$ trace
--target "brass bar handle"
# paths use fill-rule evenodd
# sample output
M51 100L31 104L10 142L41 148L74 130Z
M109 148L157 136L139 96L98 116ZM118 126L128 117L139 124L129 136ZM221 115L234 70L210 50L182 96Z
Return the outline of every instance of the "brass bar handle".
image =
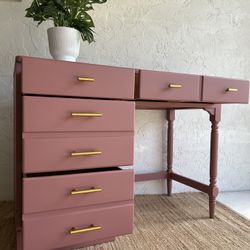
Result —
M103 228L100 226L92 226L90 227L81 229L77 229L73 228L68 232L72 235L77 234L79 234L95 231L100 230Z
M169 87L172 88L182 88L182 85L180 84L169 84Z
M72 157L87 156L99 155L103 153L100 151L92 151L90 152L73 152L69 155Z
M102 192L102 188L94 188L93 186L93 188L85 190L72 190L70 193L70 195L76 195L89 194L93 193Z
M101 117L104 115L101 113L86 113L76 112L72 112L71 115L73 117Z
M236 88L229 88L228 87L227 92L238 92L238 89Z
M87 82L94 82L95 80L95 78L83 77L78 77L78 81Z

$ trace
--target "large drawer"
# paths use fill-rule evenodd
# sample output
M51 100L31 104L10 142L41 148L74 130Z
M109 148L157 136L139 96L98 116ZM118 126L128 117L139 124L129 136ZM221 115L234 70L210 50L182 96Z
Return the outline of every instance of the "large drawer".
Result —
M23 172L26 173L47 172L56 171L72 170L88 168L108 167L133 165L133 158L134 140L133 133L123 135L123 132L116 136L101 136L97 135L89 136L81 136L70 138L59 137L51 138L34 138L24 137L23 142Z
M203 95L202 100L203 102L222 103L248 103L249 97L249 82L247 81L231 79L215 77L206 77L205 75L203 83Z
M50 132L55 131L61 132L72 131L134 131L134 118L135 106L134 102L103 100L94 100L82 99L64 98L42 97L23 96L23 132L44 132L46 131Z
M50 213L27 215L23 215L23 245L25 250L48 250L57 248L60 249L64 247L83 244L82 245L95 241L121 235L132 233L133 227L133 203L126 203L128 204L113 206L108 206L104 208L99 208L86 210L82 209L76 209L69 211L59 211ZM77 230L82 230L77 233L73 233Z
M201 82L202 78L201 76L186 74L159 72L153 71L144 70L140 71L139 92L139 99L152 100L177 101L195 101L199 102L201 99Z
M26 94L42 94L64 96L94 97L99 98L129 99L133 99L134 93L134 88L135 70L131 69L89 64L81 63L75 63L60 61L44 59L21 57L22 69L22 92Z
M134 172L132 169L124 170L117 168L110 170L104 170L96 172L94 171L89 171L85 173L61 175L57 176L36 177L23 178L23 212L24 214L36 212L78 207L112 202L133 200L134 176Z

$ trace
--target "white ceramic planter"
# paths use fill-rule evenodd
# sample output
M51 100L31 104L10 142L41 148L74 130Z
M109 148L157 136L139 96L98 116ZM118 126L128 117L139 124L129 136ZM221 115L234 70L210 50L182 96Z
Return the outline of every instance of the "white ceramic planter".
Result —
M48 37L50 53L53 58L57 60L62 60L75 62L77 58L79 55L80 47L81 35L79 31L73 28L65 27L53 27L48 29Z

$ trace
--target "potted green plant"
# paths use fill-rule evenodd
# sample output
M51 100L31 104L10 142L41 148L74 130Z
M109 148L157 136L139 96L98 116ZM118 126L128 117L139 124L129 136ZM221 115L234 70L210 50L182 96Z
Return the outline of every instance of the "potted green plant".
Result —
M29 8L26 9L26 17L31 18L38 23L38 27L42 22L52 20L55 27L49 28L48 33L49 46L50 52L53 58L59 60L76 61L76 59L79 55L80 45L80 40L86 41L89 43L94 42L93 28L95 27L92 18L87 12L93 10L93 4L101 4L106 2L108 0L34 0Z

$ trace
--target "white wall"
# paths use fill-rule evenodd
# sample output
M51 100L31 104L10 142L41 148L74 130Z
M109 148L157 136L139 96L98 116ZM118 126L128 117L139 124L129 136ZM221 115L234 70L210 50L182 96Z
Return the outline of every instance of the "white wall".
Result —
M246 0L149 0L145 1L137 0L108 0L108 4L97 6L94 15L96 22L96 43L91 45L83 44L81 54L80 61L85 62L139 68L231 77L246 79L250 79L250 1ZM47 42L46 30L49 24L45 24L38 28L31 20L24 18L24 9L29 6L31 0L25 0L21 2L0 2L0 174L0 199L12 199L13 152L12 145L13 136L12 131L12 77L15 55L25 55L43 57L49 57ZM223 190L241 190L250 189L250 105L224 105L220 129L220 148L218 185ZM179 111L176 118L175 135L175 168L177 172L187 175L201 181L207 182L208 178L209 144L210 126L207 113L200 111ZM138 111L136 119L136 141L135 168L138 172L155 171L160 170L166 157L164 153L162 135L165 135L165 116L163 111ZM163 184L158 181L137 184L137 193L161 193L164 189ZM175 184L174 192L179 192L191 190L181 185Z

